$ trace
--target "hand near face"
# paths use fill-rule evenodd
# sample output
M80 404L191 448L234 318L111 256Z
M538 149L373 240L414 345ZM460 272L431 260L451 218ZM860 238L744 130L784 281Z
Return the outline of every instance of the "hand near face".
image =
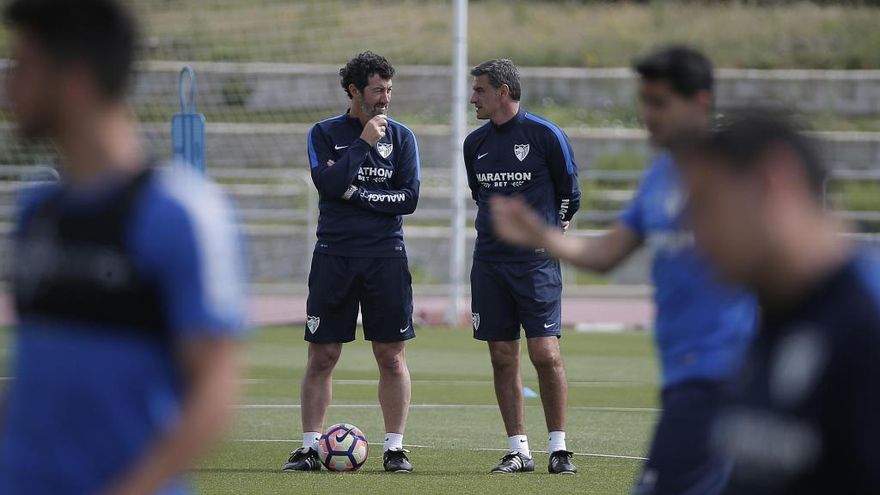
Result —
M380 139L386 135L388 123L385 115L377 115L368 121L365 126L360 137L372 146L374 146L378 143Z

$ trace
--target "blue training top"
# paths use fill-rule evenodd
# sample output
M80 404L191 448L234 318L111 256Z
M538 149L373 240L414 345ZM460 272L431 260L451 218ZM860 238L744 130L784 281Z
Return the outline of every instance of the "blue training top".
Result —
M219 189L191 170L148 171L137 179L138 187L119 181L88 191L57 184L41 186L22 195L15 235L16 248L14 283L19 319L14 331L13 377L0 412L0 493L75 494L100 492L140 458L155 439L178 422L185 385L179 353L182 344L208 338L238 338L244 330L244 288L241 250L230 207ZM186 493L185 485L175 480L159 493Z
M359 137L364 129L359 120L347 113L316 123L308 134L308 152L312 178L320 196L316 252L340 256L359 257L406 257L401 216L414 213L418 202L420 179L420 166L417 140L413 132L398 122L389 118L386 134L374 147ZM343 196L352 184L358 187L358 192L347 201Z
M727 379L736 371L753 334L756 323L757 308L753 297L744 290L723 285L717 280L706 259L695 250L692 232L687 229L682 218L687 200L675 164L670 154L662 153L652 161L634 198L621 214L620 221L644 239L651 253L651 268L656 309L655 338L660 355L664 387L691 379Z
M506 262L527 261L545 258L545 251L515 247L496 238L493 232L488 200L493 194L520 195L548 224L557 225L562 221L569 221L580 208L580 195L576 164L568 138L557 125L521 109L512 119L499 126L488 122L468 135L463 146L464 159L470 190L478 208L475 224L477 236L474 252L474 259Z

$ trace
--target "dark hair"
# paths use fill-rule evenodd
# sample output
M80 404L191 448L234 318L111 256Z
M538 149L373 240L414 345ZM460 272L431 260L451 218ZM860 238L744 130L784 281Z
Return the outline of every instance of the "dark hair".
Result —
M476 66L471 70L470 74L475 77L487 74L490 84L497 89L506 84L509 87L511 100L519 101L521 97L521 87L518 68L510 59L494 59L482 63Z
M32 35L53 60L60 64L81 64L91 73L103 95L110 99L122 97L128 89L137 41L137 27L134 19L125 7L113 0L12 0L3 11L6 24L14 29L21 29Z
M688 98L695 96L700 91L712 92L714 84L713 69L711 61L699 51L685 46L667 46L656 50L634 62L633 68L644 80L665 82L676 94Z
M370 51L366 51L359 54L348 62L347 64L338 71L341 78L341 85L350 99L352 95L348 88L349 84L354 84L359 91L363 92L368 83L369 77L375 74L385 80L391 79L395 73L395 69L386 58Z
M802 124L789 117L771 114L766 111L750 110L735 115L718 124L691 148L698 153L704 153L721 158L711 162L739 172L751 172L760 158L767 152L777 146L782 146L793 152L797 158L798 166L806 179L811 193L820 201L823 197L825 183L828 173L815 140L805 134L809 130Z

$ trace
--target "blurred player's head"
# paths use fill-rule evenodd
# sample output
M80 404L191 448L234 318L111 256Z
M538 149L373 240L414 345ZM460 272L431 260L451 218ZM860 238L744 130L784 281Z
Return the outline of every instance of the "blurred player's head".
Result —
M366 120L378 115L386 113L391 100L392 82L395 70L387 59L369 51L357 55L339 70L341 85L351 100L353 108L357 108Z
M5 7L4 18L10 29L10 57L6 85L11 107L22 133L28 136L43 136L57 131L64 124L88 114L123 102L129 85L137 38L135 22L124 7L111 0L14 0Z
M761 113L751 113L733 119L707 134L680 157L690 196L689 212L698 245L715 261L723 274L734 281L756 285L760 279L805 247L804 243L820 242L823 228L829 221L824 209L823 199L826 171L813 141L802 133L797 126L782 118Z
M633 66L640 79L638 91L641 117L654 145L668 147L673 139L679 134L706 127L709 121L713 104L712 94L714 81L712 64L701 52L685 47L663 47L636 61Z
M496 59L484 62L473 68L470 73L474 77L470 102L475 106L477 118L482 120L491 119L502 109L516 104L521 99L521 87L518 69L510 59Z

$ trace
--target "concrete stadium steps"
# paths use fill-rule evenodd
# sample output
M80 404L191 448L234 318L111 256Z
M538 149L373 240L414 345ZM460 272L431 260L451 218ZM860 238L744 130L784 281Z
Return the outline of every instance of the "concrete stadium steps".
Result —
M230 196L235 204L241 221L248 224L261 225L304 225L315 221L315 212L310 213L308 204L310 191L301 183L290 184L256 185L248 184L224 184L224 189ZM422 188L418 209L414 214L407 216L406 223L416 225L447 225L450 217L450 198L446 190L435 191L429 188ZM15 213L15 199L18 191L28 184L23 182L0 182L0 222L11 221ZM476 209L472 202L468 201L467 218L472 221L476 214Z
M310 128L309 124L236 124L209 122L207 128L207 163L210 168L284 168L307 171L307 133ZM632 129L566 129L579 165L588 168L601 157L623 153L630 153L647 158L651 152L643 131ZM880 133L866 132L817 132L816 135L826 158L833 167L859 170L880 169ZM451 137L447 126L425 125L412 127L418 138L423 169L449 168L451 161ZM50 154L39 147L24 148L16 142L10 124L3 122L0 126L0 163L22 163L26 158L28 163L47 158ZM157 159L167 159L170 154L170 123L143 123L141 126L151 152Z
M308 273L309 254L314 246L314 232L305 227L288 226L280 227L256 226L251 225L243 227L249 243L251 281L269 283L290 280L305 280ZM411 268L416 283L442 283L448 280L449 229L442 227L408 227L405 221L404 232ZM469 229L467 253L472 250L475 236Z
M258 225L315 225L317 194L307 173L293 168L209 168L209 175L222 184L237 206L242 223ZM620 210L631 198L641 171L608 171L587 169L580 176L585 195L582 208L577 217L577 222L584 226L606 225L616 219ZM448 169L425 169L423 173L419 206L415 213L407 217L406 224L414 226L446 226L450 217L452 193ZM0 165L0 222L12 220L16 192L28 183L21 178L46 179L52 176L52 169L43 166L11 165ZM880 182L880 171L836 170L835 180ZM839 215L850 220L876 223L880 222L880 211L841 211ZM476 209L466 190L466 218L472 222L476 215ZM833 204L845 204L839 192L832 191L829 196ZM602 186L597 188L594 181L602 181Z
M242 228L247 245L249 279L254 284L264 284L305 283L315 242L314 231L307 226L283 225L262 225L244 224ZM448 227L423 227L410 225L405 221L404 232L410 268L416 285L449 283L450 231ZM640 255L629 260L626 265L610 275L613 283L628 284L645 284L645 259ZM9 269L12 265L14 252L9 242L10 223L0 223L0 281L8 280ZM466 232L467 269L469 273L475 233L470 227ZM585 230L574 235L589 235ZM563 272L574 273L568 266ZM570 275L565 275L567 280L571 280Z
M307 133L311 126L302 124L226 124L208 122L207 163L212 167L281 167L307 170ZM631 153L647 158L651 153L644 131L628 129L566 129L578 164L587 168L601 157L623 153ZM863 169L880 168L880 133L858 132L817 132L825 158L836 168ZM423 169L448 168L451 162L451 138L448 126L412 126L418 138ZM168 124L143 124L145 133L158 156L167 156L170 145L170 132Z
M216 112L240 113L247 112L309 112L344 107L348 100L338 84L338 65L192 62L199 82L197 101L199 108ZM776 106L785 105L800 111L832 113L839 115L880 115L880 71L776 70L717 69L716 103L722 110L758 104ZM545 102L596 109L629 108L634 106L635 81L629 68L562 68L522 67L523 97L526 104ZM447 66L398 66L395 77L394 106L398 111L428 115L447 115L451 92L451 68ZM178 72L186 62L174 61L154 61L141 64L133 99L136 104L158 106L176 111Z
M259 284L303 283L314 242L313 215L307 208L309 194L315 194L308 178L306 137L310 124L268 123L234 123L244 119L312 121L328 117L348 104L338 84L335 66L256 64L195 63L199 86L196 108L209 114L207 159L210 175L225 185L238 205L248 243L251 280ZM787 104L802 111L832 113L843 116L880 116L880 71L721 71L717 97L721 110L758 103ZM403 223L415 283L448 283L450 188L451 138L448 126L412 125L419 139L424 182L418 211ZM551 103L603 110L633 108L634 82L628 69L566 69L522 68L525 105ZM442 123L448 114L451 84L448 67L398 67L392 114L415 115ZM602 156L626 153L645 158L651 153L643 132L636 129L566 129L585 177ZM858 172L880 170L880 133L818 132L824 154L835 168ZM154 119L178 110L177 73L183 62L144 63L132 98L136 108L155 112ZM33 166L0 165L0 280L12 262L7 236L14 213L15 195L23 180L38 180L46 172ZM595 211L582 211L577 218L581 226L589 219L612 220L619 205L631 195L632 172L618 172L623 175L586 200L585 208L603 207ZM0 123L0 164L45 163L53 156L43 144L19 144L9 123ZM150 150L158 160L170 155L170 124L164 121L141 124ZM616 283L644 283L647 275L642 254L611 276ZM467 228L468 254L472 249L474 230ZM469 217L474 215L473 203L468 199ZM858 212L862 215L880 215L876 212Z
M251 282L257 284L304 284L309 270L310 256L314 246L314 231L306 226L278 225L243 225L242 229L247 241L248 269ZM416 285L449 283L450 231L448 227L427 227L413 226L405 222L404 231L410 265ZM615 285L648 284L648 266L647 251L641 250L622 266L609 275L609 281ZM10 223L0 222L0 281L8 280L9 269L13 262L13 251L9 243ZM469 271L475 233L470 227L466 232L466 260ZM860 240L876 247L880 243L880 234L859 235ZM573 282L575 270L568 266L563 267L563 277L569 283ZM569 235L594 236L601 231L573 231Z
M304 280L308 272L309 257L314 245L314 216L307 209L294 207L280 208L275 202L293 201L288 197L294 194L305 195L307 187L303 180L299 184L261 185L234 184L226 186L239 205L243 230L248 240L249 270L252 282L274 284ZM423 189L420 207L415 215L407 217L404 222L404 230L411 267L417 284L448 283L448 265L450 230L448 226L449 214L448 186L443 186L441 177L436 177L436 181L428 177L425 183L434 185ZM24 185L21 181L0 181L0 280L4 279L10 265L12 252L7 242L13 216L15 193ZM646 260L643 253L629 261L627 265L611 274L610 281L620 284L646 283ZM579 225L584 225L589 214L606 215L608 221L616 217L616 208L605 211L583 211L576 217ZM472 249L476 232L469 226L466 231L468 254ZM576 230L572 235L594 235L592 231ZM472 219L475 212L472 202L468 201L469 215ZM0 175L13 169L9 166L0 166ZM567 269L566 280L573 280L573 270ZM18 172L34 167L22 167ZM256 174L265 177L266 173ZM274 197L267 195L271 191Z
M304 225L314 220L315 211L309 211L309 201L317 202L317 194L308 175L300 171L272 168L246 169L233 169L215 168L209 170L209 176L222 184L235 203L242 221L251 224L281 224ZM406 223L412 225L447 225L450 217L452 193L448 171L435 169L423 172L418 209L406 218ZM16 192L28 185L27 181L18 180L19 177L49 178L49 168L37 166L16 166L0 165L0 178L7 178L0 182L0 221L9 221L13 217ZM618 210L632 195L632 189L609 189L593 192L578 217L581 222L604 223L615 218ZM476 216L476 206L470 198L470 193L466 192L466 218L471 222ZM639 172L611 174L626 179L639 176ZM595 174L586 171L583 181Z
M244 224L242 228L247 244L249 279L255 283L274 284L305 280L309 270L310 256L315 243L314 231L307 226L279 225L260 225ZM417 227L405 226L404 231L411 268L416 284L432 284L448 282L449 229L445 227ZM0 226L0 281L8 279L9 270L12 265L14 252L8 240L12 225L4 221ZM467 252L472 251L475 233L469 228Z

